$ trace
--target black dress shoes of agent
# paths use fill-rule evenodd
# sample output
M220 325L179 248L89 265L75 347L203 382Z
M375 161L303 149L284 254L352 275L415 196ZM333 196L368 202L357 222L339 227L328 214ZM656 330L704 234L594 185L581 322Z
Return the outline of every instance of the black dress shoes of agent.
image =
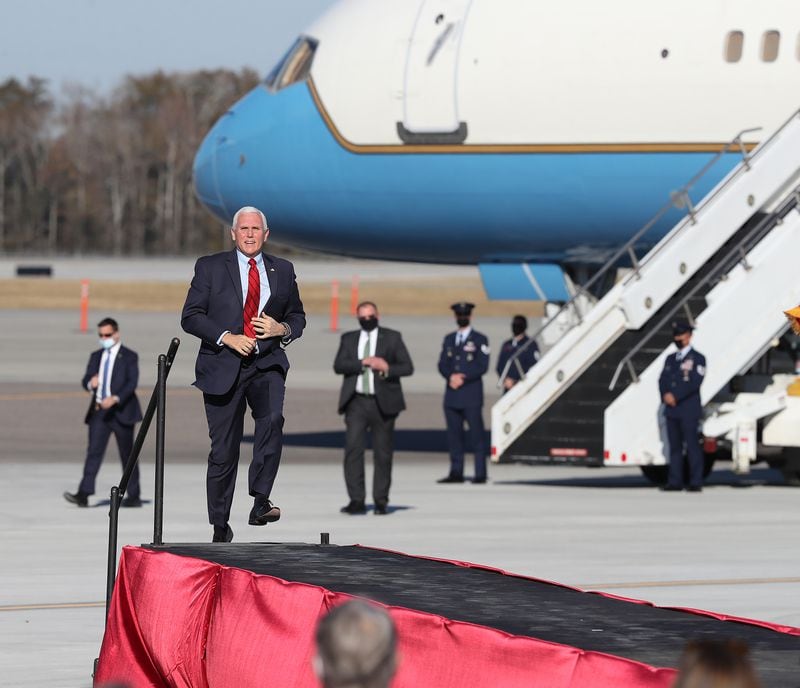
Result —
M352 515L365 514L367 510L364 501L351 500L348 504L340 509L340 513L346 513Z
M388 502L375 502L374 513L376 515L384 515L388 514Z
M63 496L66 501L79 507L88 507L88 495L84 494L79 491L76 493L63 492Z
M464 481L463 476L451 473L447 476L436 481L438 483L442 484L447 483L463 483Z
M219 526L214 526L214 530L213 534L212 543L223 542L227 543L233 541L233 532L230 526L227 523L224 528Z
M268 499L264 497L256 497L254 505L250 513L248 522L250 525L261 526L278 521L281 516L280 508L276 506Z

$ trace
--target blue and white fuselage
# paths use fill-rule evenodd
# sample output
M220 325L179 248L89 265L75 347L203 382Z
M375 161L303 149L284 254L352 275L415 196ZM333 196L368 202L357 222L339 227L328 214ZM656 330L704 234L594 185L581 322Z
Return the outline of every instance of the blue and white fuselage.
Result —
M228 222L238 207L252 204L265 210L275 238L300 247L360 257L456 263L589 262L625 241L740 130L757 126L768 132L798 106L800 17L793 0L718 0L661 2L561 0L342 0L303 35L264 83L238 102L211 130L195 158L195 180L199 199L218 217ZM741 159L736 153L726 155L697 186L692 196L696 202ZM771 55L777 33L777 56Z

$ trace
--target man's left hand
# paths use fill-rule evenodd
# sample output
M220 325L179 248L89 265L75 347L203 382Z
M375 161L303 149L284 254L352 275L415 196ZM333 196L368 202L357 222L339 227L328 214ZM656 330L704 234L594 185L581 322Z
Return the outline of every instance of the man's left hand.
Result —
M510 390L516 383L516 381L508 377L506 377L503 382L503 385L506 390Z
M118 398L114 395L105 398L101 400L100 404L101 408L105 410L109 409L114 406L118 403Z
M285 326L263 313L261 315L251 319L256 335L257 339L263 340L275 337L284 337L286 334Z

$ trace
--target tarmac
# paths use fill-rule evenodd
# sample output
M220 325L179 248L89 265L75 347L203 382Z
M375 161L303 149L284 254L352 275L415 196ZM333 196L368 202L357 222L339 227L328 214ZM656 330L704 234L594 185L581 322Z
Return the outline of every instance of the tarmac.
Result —
M698 608L800 627L800 549L793 544L800 521L800 490L784 486L778 472L758 467L748 476L735 476L724 463L714 471L703 494L660 493L633 468L616 469L492 464L487 485L439 485L434 481L448 471L441 398L444 383L435 368L442 336L452 328L446 313L440 318L392 317L383 323L402 332L415 364L415 375L404 382L408 410L399 417L390 514L349 517L338 512L346 499L341 470L343 424L335 409L340 380L331 369L340 334L328 332L322 318L312 318L303 338L288 348L292 367L288 377L284 456L273 496L284 512L280 522L259 529L247 525L246 469L249 447L246 437L231 524L237 542L318 542L320 532L328 532L334 544L360 543L409 553L470 561L588 589L602 590L667 606ZM0 364L0 517L5 525L0 534L0 686L89 687L103 632L109 488L119 480L120 464L114 446L110 446L90 508L79 509L64 502L61 492L76 490L87 440L82 419L88 396L78 387L89 352L97 346L94 334L79 333L77 314L64 311L10 311L1 311L0 345L6 354ZM206 517L204 480L208 441L200 393L190 386L197 342L180 331L177 314L116 313L124 343L140 353L140 400L146 405L155 382L156 358L176 335L183 340L168 383L164 536L165 542L205 542L212 536ZM121 510L119 546L153 541L153 440L150 436L142 453L143 508ZM508 333L507 318L476 318L474 326L488 335L495 349ZM485 378L485 419L497 392L492 370ZM106 314L90 313L90 324Z

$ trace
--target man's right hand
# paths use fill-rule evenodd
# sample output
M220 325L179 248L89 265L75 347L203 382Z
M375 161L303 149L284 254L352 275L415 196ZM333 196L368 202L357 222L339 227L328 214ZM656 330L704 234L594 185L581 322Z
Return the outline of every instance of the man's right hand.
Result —
M671 392L668 392L663 395L663 400L666 405L674 408L677 404L676 398L674 396Z
M248 356L254 351L256 340L252 338L243 335L228 333L223 336L222 341L223 344L243 356Z
M97 375L93 375L95 376L92 376L89 382L89 388L93 390L97 389L99 385L99 376Z

